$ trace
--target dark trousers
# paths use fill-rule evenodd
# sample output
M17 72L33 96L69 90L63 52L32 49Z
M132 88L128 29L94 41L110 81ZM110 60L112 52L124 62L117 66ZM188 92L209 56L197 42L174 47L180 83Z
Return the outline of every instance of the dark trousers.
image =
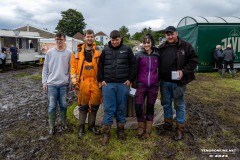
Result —
M1 66L2 70L6 70L5 69L6 58L4 59L0 59L2 62Z
M145 86L138 86L137 89L135 99L135 106L136 114L138 122L144 122L145 120L149 121L153 121L154 115L154 105L156 101L158 93L159 86L153 86L149 87ZM144 109L143 105L145 100L145 97L147 97L146 112L146 119L145 116Z
M228 64L229 65L231 70L233 70L233 60L228 61L224 60L224 69L227 69Z
M217 59L216 60L216 67L219 69L223 69L223 59L221 58Z
M12 55L11 58L13 64L13 68L16 69L18 66L18 61L17 63L18 57L17 55Z

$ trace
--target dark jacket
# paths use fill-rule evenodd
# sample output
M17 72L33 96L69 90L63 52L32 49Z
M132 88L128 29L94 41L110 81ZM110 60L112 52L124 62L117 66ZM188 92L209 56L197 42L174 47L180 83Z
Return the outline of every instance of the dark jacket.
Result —
M158 69L159 59L159 55L154 49L153 52L151 54L147 54L145 50L146 49L142 49L136 54L137 66L137 85L140 85L149 86L149 87L154 85L158 86L159 83L158 78Z
M223 54L221 49L217 48L214 50L214 58L215 60L222 59L223 58Z
M235 54L233 49L231 48L226 48L223 52L224 60L226 61L230 61L234 60L236 55Z
M196 67L198 64L198 57L196 54L194 49L191 45L191 44L183 40L179 39L178 38L178 42L176 44L174 49L171 49L172 45L171 45L166 42L159 46L160 60L159 74L159 78L166 81L175 82L179 84L179 85L188 83L195 79L194 71ZM162 64L167 64L168 68L173 68L177 70L182 70L183 74L183 76L181 80L171 80L171 75L169 78L169 76L173 70L167 70L167 71L162 69L161 65L164 65ZM167 57L163 55L166 54L174 54L176 58L175 62L171 60L169 56L169 59L163 59L163 57ZM176 54L168 52L171 51L175 51ZM173 64L168 64L171 63Z
M98 67L98 77L97 77L99 82L105 81L108 82L124 82L128 79L131 83L135 80L136 74L136 60L130 47L122 43L118 46L117 47L113 47L110 41L107 46L105 46L100 57Z
M10 46L10 51L12 55L13 56L17 56L18 52L18 48L15 46L11 47Z

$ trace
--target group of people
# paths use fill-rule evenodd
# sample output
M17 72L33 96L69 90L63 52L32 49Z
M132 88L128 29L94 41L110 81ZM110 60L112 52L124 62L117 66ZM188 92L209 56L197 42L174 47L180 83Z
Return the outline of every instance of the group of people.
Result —
M5 71L6 69L6 62L7 54L11 54L11 60L13 65L13 69L17 69L18 65L18 48L12 44L10 47L11 48L6 47L2 47L1 50L0 57L1 63L1 67L2 71Z
M135 56L128 45L123 44L123 40L119 31L113 30L110 34L110 40L101 53L96 47L94 40L94 31L89 29L84 32L84 44L78 45L78 49L72 53L64 45L66 38L65 33L57 33L55 38L57 47L51 49L46 53L46 57L44 63L42 77L43 88L48 94L48 105L49 133L54 135L55 131L56 107L59 102L60 110L61 125L63 130L67 129L66 122L66 100L69 84L72 83L73 87L77 92L79 111L79 123L78 136L81 140L85 133L85 122L88 113L88 130L97 135L101 134L101 132L95 127L96 115L100 105L102 102L104 111L102 127L102 140L101 144L105 146L109 143L110 135L110 130L115 117L117 126L116 132L119 140L126 140L124 129L126 118L127 103L130 87L133 83L136 88L135 103L136 116L138 123L138 127L136 136L141 139L150 137L151 133L154 116L154 106L158 95L159 87L161 94L161 103L164 109L164 126L167 130L173 128L174 124L172 103L176 111L176 133L175 140L183 140L186 117L185 104L185 98L186 84L195 79L194 71L198 63L198 58L192 46L187 42L178 38L178 33L175 27L170 26L165 29L166 42L156 48L153 36L150 33L143 36L143 47ZM144 107L145 98L147 99L146 104L146 113Z
M229 65L231 73L233 78L235 77L236 71L234 69L234 60L236 56L234 51L231 45L232 44L228 44L226 49L222 50L222 49L221 45L217 45L215 50L214 51L214 57L219 74L223 77L225 76L225 72L227 71L228 64Z

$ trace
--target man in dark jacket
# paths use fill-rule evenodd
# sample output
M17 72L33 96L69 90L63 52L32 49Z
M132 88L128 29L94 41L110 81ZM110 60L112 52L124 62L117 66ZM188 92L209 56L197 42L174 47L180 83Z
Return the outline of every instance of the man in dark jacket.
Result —
M126 111L127 101L129 93L130 85L135 79L136 75L136 60L130 47L122 43L122 39L119 31L113 30L110 34L110 41L108 44L103 50L99 60L98 69L98 76L99 86L102 87L103 101L104 110L103 125L103 134L102 145L106 146L109 140L110 132L111 125L113 124L113 120L114 116L116 117L117 127L117 132L118 138L123 140L125 139L124 130L124 125L126 121Z
M159 66L159 77L161 81L160 83L161 99L161 103L164 109L164 125L165 129L172 129L173 121L172 100L174 103L174 107L176 111L176 126L177 130L174 140L182 140L185 126L186 115L185 106L185 98L186 84L195 79L194 73L194 69L195 69L198 63L198 57L195 52L192 46L187 42L182 40L178 37L178 33L175 27L170 26L165 29L166 42L159 46L160 59Z
M18 61L17 63L18 57L18 48L16 46L12 45L11 45L10 49L11 55L11 59L13 64L13 68L16 69L17 69L18 65Z
M219 74L221 75L221 74L223 67L223 56L222 49L221 45L217 45L215 50L214 51L214 57L216 64L216 65L218 69Z
M233 78L235 77L234 62L234 60L236 56L234 50L232 48L231 44L228 44L227 47L223 52L224 65L224 69L222 70L222 74L223 78L226 70L227 70L227 67L229 64L231 72Z

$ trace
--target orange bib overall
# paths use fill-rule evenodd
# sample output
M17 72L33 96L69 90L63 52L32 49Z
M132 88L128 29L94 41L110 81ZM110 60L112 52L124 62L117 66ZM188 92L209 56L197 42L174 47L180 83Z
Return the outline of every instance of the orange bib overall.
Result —
M101 104L101 99L102 95L101 91L98 86L98 82L96 76L95 70L94 70L92 62L90 62L84 61L83 63L82 74L80 78L81 81L80 84L78 92L78 104L81 105L86 105L88 104L93 105L97 105Z

